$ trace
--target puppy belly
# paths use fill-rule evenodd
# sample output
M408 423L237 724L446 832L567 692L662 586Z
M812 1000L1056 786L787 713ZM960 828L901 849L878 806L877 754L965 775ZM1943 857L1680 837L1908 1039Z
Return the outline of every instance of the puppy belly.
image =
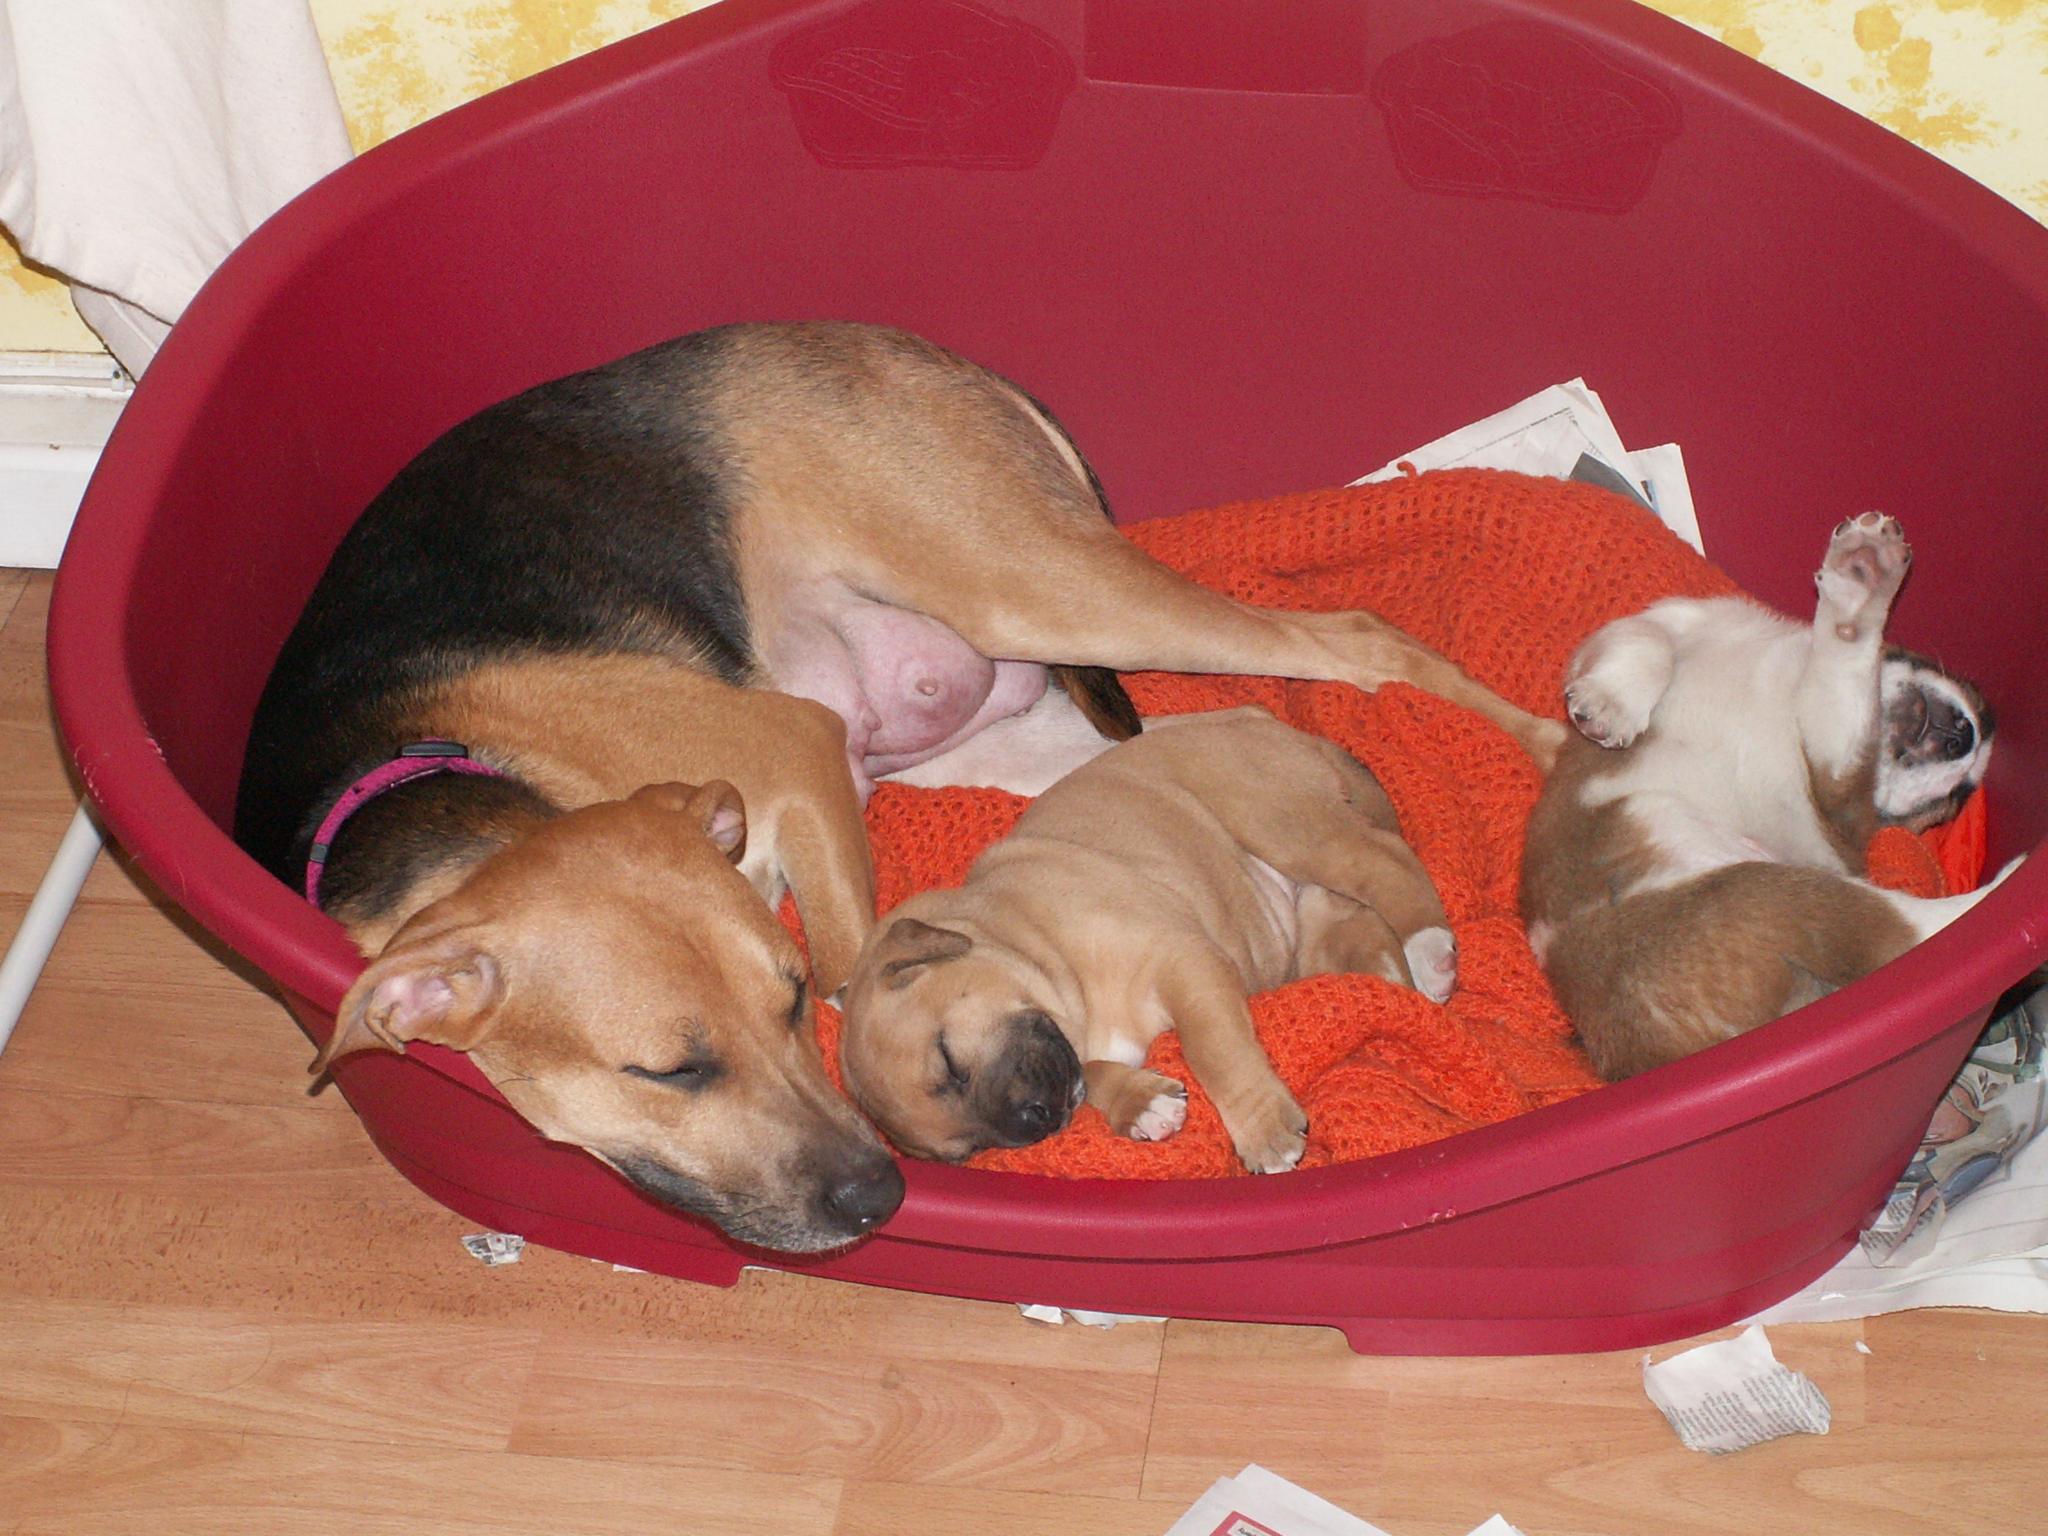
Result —
M1660 741L1638 746L1634 760L1584 786L1580 802L1588 813L1618 803L1643 839L1655 869L1625 886L1631 891L1670 886L1729 865L1760 861L1806 865L1839 873L1850 872L1812 804L1805 761L1798 753L1796 728L1772 729L1780 722L1767 716L1742 750L1721 743Z

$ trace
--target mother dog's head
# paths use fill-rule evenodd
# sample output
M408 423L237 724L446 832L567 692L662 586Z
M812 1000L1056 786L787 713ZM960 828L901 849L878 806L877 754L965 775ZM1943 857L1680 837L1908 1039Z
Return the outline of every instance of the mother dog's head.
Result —
M490 857L402 925L345 996L315 1072L349 1052L425 1040L466 1052L514 1109L546 1136L586 1148L658 1200L707 1219L738 1240L787 1252L823 1251L849 1242L894 1212L904 1194L901 1173L873 1130L827 1079L816 1047L805 967L794 943L734 865L745 847L745 820L737 792L717 781L700 787L661 785L560 816Z

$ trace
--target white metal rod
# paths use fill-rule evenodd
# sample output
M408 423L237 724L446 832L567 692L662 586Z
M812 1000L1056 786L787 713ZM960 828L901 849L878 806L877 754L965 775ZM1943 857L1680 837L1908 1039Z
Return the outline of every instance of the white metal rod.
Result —
M60 844L0 966L0 1050L4 1050L103 844L102 834L85 804L81 804Z

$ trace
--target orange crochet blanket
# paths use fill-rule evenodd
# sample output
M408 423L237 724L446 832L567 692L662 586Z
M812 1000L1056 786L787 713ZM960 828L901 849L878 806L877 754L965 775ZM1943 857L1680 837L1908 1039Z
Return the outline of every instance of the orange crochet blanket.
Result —
M1344 684L1134 673L1125 680L1140 711L1149 716L1259 703L1287 722L1338 741L1378 775L1442 897L1460 948L1459 985L1443 1007L1374 977L1316 977L1255 997L1252 1010L1262 1043L1310 1118L1304 1168L1358 1159L1434 1140L1599 1087L1528 948L1516 911L1522 834L1541 783L1533 765L1504 733L1478 716L1401 684L1368 695ZM1363 488L1320 491L1142 523L1125 531L1150 554L1201 583L1253 603L1284 608L1370 608L1464 665L1472 674L1521 707L1561 718L1560 682L1569 654L1592 629L1665 596L1726 594L1733 584L1630 501L1593 487L1488 471L1453 471ZM884 784L867 813L882 914L918 889L959 883L976 856L1012 826L1028 801L989 789L928 791ZM1147 1064L1189 1085L1187 1126L1163 1144L1113 1138L1099 1114L1085 1105L1063 1133L1033 1147L982 1153L974 1166L1074 1177L1224 1177L1244 1172L1171 1034L1156 1041ZM1874 876L1927 895L1944 890L1939 841L1886 833L1873 848ZM821 1005L819 1039L836 1081L839 1015Z

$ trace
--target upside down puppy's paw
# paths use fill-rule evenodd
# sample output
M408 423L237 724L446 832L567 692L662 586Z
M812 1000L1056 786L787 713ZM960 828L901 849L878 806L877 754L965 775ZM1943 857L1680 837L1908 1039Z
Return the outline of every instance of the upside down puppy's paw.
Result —
M1867 512L1839 524L1832 533L1829 547L1815 579L1822 615L1846 641L1880 629L1913 557L1898 522L1883 513Z
M1656 700L1646 701L1612 685L1620 679L1606 673L1579 677L1567 683L1564 693L1570 720L1582 735L1600 747L1619 750L1630 746L1647 726Z
M1648 727L1672 679L1674 660L1672 642L1662 626L1643 615L1606 624L1578 648L1568 665L1563 692L1572 726L1602 749L1627 749Z

